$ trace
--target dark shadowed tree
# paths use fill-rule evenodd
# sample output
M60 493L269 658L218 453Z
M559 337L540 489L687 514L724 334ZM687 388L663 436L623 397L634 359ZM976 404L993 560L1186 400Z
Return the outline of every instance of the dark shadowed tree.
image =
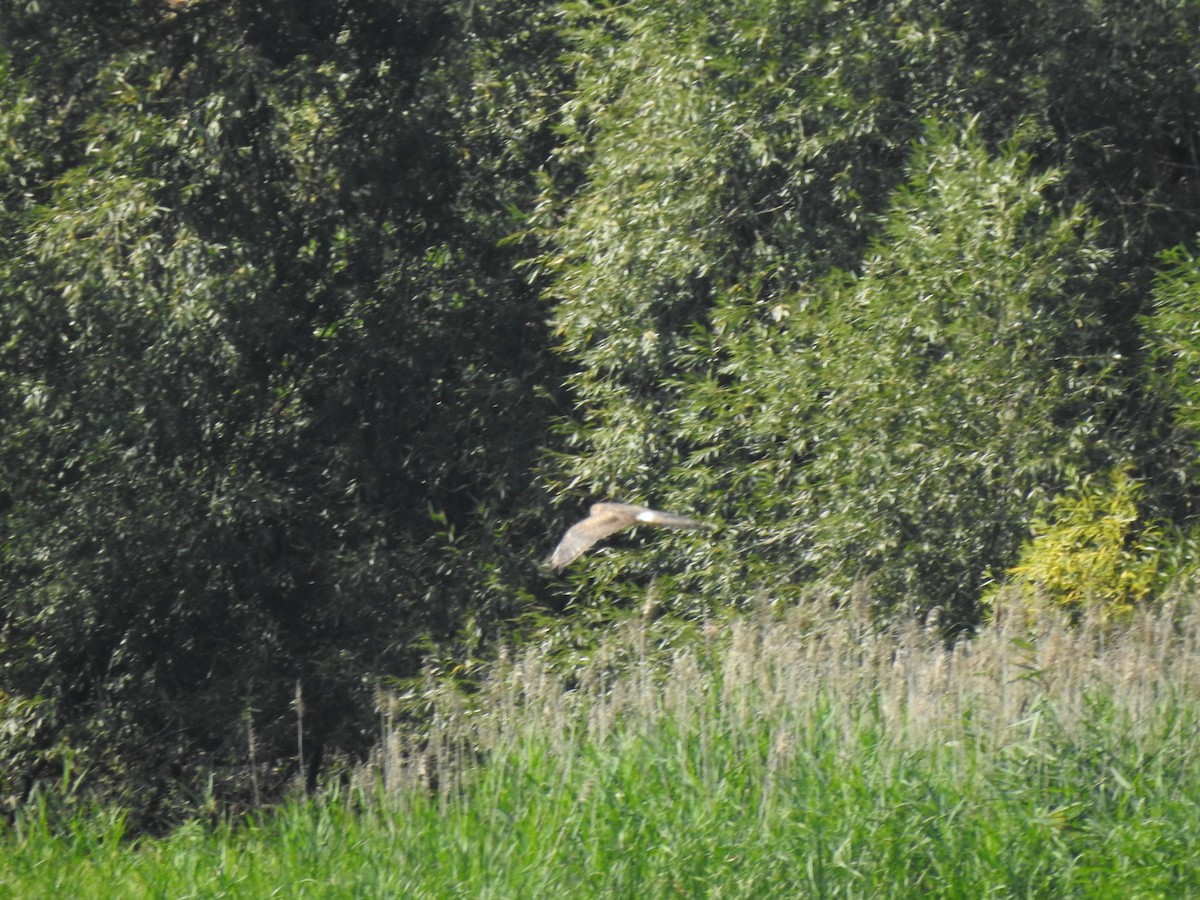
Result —
M198 1L5 5L0 185L3 194L0 332L0 596L0 696L25 722L19 767L5 771L6 789L19 792L71 753L96 785L120 787L119 798L153 814L214 778L242 790L252 732L263 785L277 785L297 756L292 701L302 691L308 762L360 749L371 736L371 678L414 671L422 640L455 633L466 610L483 623L509 611L535 572L516 555L535 516L523 512L549 401L542 386L550 371L536 286L512 274L519 247L501 248L547 148L548 42L521 46L511 30L534 27L541 8L532 4L492 21L470 4L391 0L235 5ZM499 96L490 85L512 69L524 79Z

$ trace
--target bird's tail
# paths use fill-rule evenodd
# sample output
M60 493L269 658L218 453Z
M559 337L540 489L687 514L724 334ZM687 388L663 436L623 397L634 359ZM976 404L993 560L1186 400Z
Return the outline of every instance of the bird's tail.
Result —
M714 524L679 515L651 510L647 510L636 516L639 522L665 527L683 529L705 530L715 528Z

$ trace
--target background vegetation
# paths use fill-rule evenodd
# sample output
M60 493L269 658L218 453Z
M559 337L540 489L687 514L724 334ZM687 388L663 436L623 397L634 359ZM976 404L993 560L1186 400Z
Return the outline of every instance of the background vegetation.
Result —
M134 811L134 824L162 824L212 798L235 809L350 767L376 740L379 681L415 676L431 650L457 678L514 616L558 616L533 623L564 656L623 608L696 621L731 605L805 606L815 597L865 595L881 623L912 614L952 636L978 627L1001 593L1117 616L1179 589L1195 564L1196 452L1200 439L1200 277L1194 248L1200 225L1200 7L1192 0L973 3L966 0L673 0L650 3L399 0L226 4L208 0L0 0L0 796L18 807L71 771L83 786ZM623 538L555 580L535 566L561 526L601 496L648 503L723 523L718 533Z

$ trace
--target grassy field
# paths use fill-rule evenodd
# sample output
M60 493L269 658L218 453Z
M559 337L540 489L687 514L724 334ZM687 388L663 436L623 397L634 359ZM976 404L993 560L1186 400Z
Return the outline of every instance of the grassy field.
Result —
M1200 614L1172 606L1116 629L1051 621L994 625L950 651L920 628L880 633L863 617L812 610L734 619L689 640L663 644L656 626L628 622L582 668L563 673L536 646L507 656L472 698L436 691L433 724L421 740L393 733L351 788L228 827L187 826L162 839L122 840L119 814L92 816L56 836L34 815L0 839L0 896L9 897L777 897L1200 897Z

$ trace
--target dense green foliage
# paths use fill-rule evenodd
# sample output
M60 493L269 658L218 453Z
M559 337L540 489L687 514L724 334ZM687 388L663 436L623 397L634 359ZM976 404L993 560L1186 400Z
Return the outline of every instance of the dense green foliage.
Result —
M310 756L365 747L371 715L367 675L415 670L421 637L453 633L463 612L510 613L514 587L534 573L507 545L536 513L531 474L549 406L537 393L552 368L535 290L512 274L516 253L496 246L515 226L508 207L534 188L527 159L540 138L534 124L517 149L494 121L477 81L514 64L503 34L471 34L469 20L436 3L276 4L266 12L199 3L171 11L152 3L79 5L67 12L10 11L4 138L6 148L2 416L4 692L39 701L36 749L77 753L76 768L141 790L144 780L201 785L212 770L247 758L247 719L262 760L291 760L295 749L291 703L300 684ZM526 88L505 104L537 112L538 50L524 47ZM26 789L38 768L4 766L7 791ZM494 577L511 586L508 595L483 593Z
M1200 228L1200 7L1192 0L976 3L971 0L632 0L341 0L230 5L210 0L0 0L0 734L0 792L19 801L70 761L85 782L164 820L212 786L222 801L276 795L304 760L310 779L373 741L372 692L378 678L415 675L430 645L473 655L503 622L523 612L649 604L684 617L750 601L796 602L827 588L865 592L880 613L936 614L949 632L978 626L986 597L1012 566L1034 593L1145 600L1196 564L1199 315L1194 244ZM636 552L594 553L557 581L534 565L561 524L598 496L644 502L721 522L718 532L659 535ZM1109 537L1108 559L1154 566L1132 591L1122 564L1092 573L1087 498L1118 473L1137 486L1139 525ZM1063 579L1086 569L1093 580L1080 595Z
M565 202L566 215L549 230L557 330L576 365L571 377L578 409L559 483L604 493L616 489L714 514L741 527L724 552L696 547L680 590L738 598L750 584L773 596L819 579L865 582L886 608L940 609L952 623L970 623L989 572L1010 564L1039 503L1082 474L1122 462L1160 428L1137 383L1135 316L1161 247L1193 238L1198 222L1177 200L1196 191L1190 132L1195 74L1181 67L1195 43L1181 31L1192 15L1187 6L1138 18L1123 5L1008 4L986 11L967 3L749 3L717 8L701 3L638 4L609 10L580 35L579 93L568 106L565 157L584 159L586 176ZM625 584L637 562L617 560L594 577ZM1112 70L1140 69L1152 55L1161 82L1133 72L1114 85ZM1137 126L1120 120L1135 108L1155 112ZM1102 110L1117 116L1102 126L1082 120ZM1173 217L1150 209L1170 192ZM1177 482L1162 502L1181 503Z

